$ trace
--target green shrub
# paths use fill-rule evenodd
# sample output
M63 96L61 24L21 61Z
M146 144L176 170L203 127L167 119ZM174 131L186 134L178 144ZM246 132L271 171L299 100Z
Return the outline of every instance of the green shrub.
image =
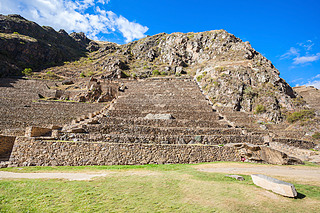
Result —
M33 72L31 68L26 68L22 71L22 75L23 74L27 76L29 76L33 74Z
M21 34L17 32L13 32L13 34L15 34L19 35Z
M259 105L256 106L255 109L254 113L257 114L263 113L266 112L265 106L259 104Z
M253 89L252 87L246 87L244 91L244 94L251 98L254 98L257 94Z
M126 78L131 77L129 76L131 75L126 72L122 71L121 74L121 78Z
M168 73L164 71L163 72L162 70L161 75L167 75Z
M160 75L160 74L159 70L153 70L152 73L154 76Z
M313 134L312 137L313 138L319 140L320 138L320 132L317 132Z
M192 39L194 36L194 34L189 34L187 37L190 39Z
M94 75L94 72L91 71L87 73L88 78L89 77Z
M87 76L83 73L81 73L80 76L82 78L86 77Z
M217 67L215 67L215 70L219 72L225 71L225 67L221 66Z
M200 75L196 77L196 80L199 82L202 80L203 76L204 75Z
M293 123L300 120L302 121L306 121L305 120L313 118L315 116L315 112L312 110L302 110L300 111L291 113L288 115L287 116L287 120L289 123Z
M54 78L58 76L57 75L51 71L49 71L45 74L50 78Z

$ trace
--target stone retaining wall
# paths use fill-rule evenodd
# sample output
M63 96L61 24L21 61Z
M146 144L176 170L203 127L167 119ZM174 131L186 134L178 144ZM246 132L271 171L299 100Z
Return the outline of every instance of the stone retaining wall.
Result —
M317 145L316 143L308 141L293 139L274 139L271 141L276 142L282 143L287 145L292 146L303 149L312 149L316 147Z
M198 121L192 120L180 120L176 119L164 120L155 120L145 119L129 118L127 119L119 117L104 117L99 119L99 122L104 125L124 125L122 124L129 125L141 125L157 127L191 127L196 128L194 127L205 128L209 128L226 127L226 125L222 124L217 121L213 121L199 120Z
M128 165L151 164L166 164L189 163L194 163L220 161L240 161L240 158L235 148L231 147L225 147L205 145L165 145L143 144L115 144L105 143L71 142L41 141L35 141L34 139L25 137L18 137L14 145L10 160L9 166L72 166L95 165Z
M212 145L216 145L232 143L249 143L259 145L263 145L265 142L263 138L259 136L239 135L177 135L152 135L142 134L138 135L128 134L102 134L98 132L93 133L95 134L80 133L76 134L72 133L65 133L61 135L60 139L65 140L73 140L75 139L79 141L96 142L121 143L132 143L155 144L195 144Z
M189 128L178 127L174 128L166 127L162 127L140 126L117 125L103 125L105 126L97 125L95 126L91 125L93 126L89 126L85 129L89 132L99 132L103 134L108 134L112 132L118 132L122 134L144 134L161 135L159 134L168 135L239 135L243 134L241 129L231 128Z

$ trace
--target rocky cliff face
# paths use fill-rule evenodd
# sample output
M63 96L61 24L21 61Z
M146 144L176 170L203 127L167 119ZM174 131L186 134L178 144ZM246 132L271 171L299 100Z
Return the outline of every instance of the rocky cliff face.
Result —
M27 20L18 15L7 15L9 16L0 15L0 77L12 75L21 75L21 71L27 68L31 68L36 71L46 67L56 65L62 62L77 59L84 55L86 48L90 41L83 33L74 33L69 35L63 30L56 32L52 27L42 27L35 23Z

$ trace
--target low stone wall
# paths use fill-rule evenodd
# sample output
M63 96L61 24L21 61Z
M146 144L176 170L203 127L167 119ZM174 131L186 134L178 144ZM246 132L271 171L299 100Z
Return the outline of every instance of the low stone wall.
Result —
M132 134L122 134L118 133L106 134L102 134L99 132L95 132L90 134L84 133L75 134L73 133L64 133L60 135L60 140L72 140L77 139L78 141L97 142L120 143L129 143L158 144L193 144L212 145L216 145L234 143L249 143L258 145L262 145L265 143L263 137L258 136L242 135L203 135L205 136L197 135L154 135L142 134L138 135Z
M164 120L157 120L141 119L129 118L111 117L113 118L108 117L104 117L99 119L99 123L106 125L136 125L141 125L157 127L193 127L208 128L212 128L225 127L226 125L221 124L216 121L198 120L180 120L176 119Z
M318 144L317 144L313 142L301 140L293 139L274 139L271 141L276 142L282 143L287 145L292 146L303 149L311 149L315 148Z
M99 132L103 134L108 134L114 132L118 132L124 134L133 134L160 135L160 134L167 135L240 135L242 134L242 130L238 128L239 129L233 128L179 128L161 127L143 126L115 125L97 125L97 127L95 126L89 126L85 129L89 132Z
M162 112L156 111L147 111L149 112L136 111L116 110L110 110L107 115L110 116L115 117L130 118L134 117L138 118L145 118L149 113L154 114L160 114L158 113L165 114L171 114L174 118L179 119L183 119L202 120L219 120L219 118L218 114L205 112L195 111L186 111L182 112L178 111L160 111Z
M14 144L16 137L8 136L0 136L0 161L3 160L8 160Z
M106 143L72 142L42 141L35 141L34 139L25 137L18 137L14 145L10 160L9 166L72 166L95 165L128 165L151 164L166 164L189 163L194 163L220 161L240 161L240 158L235 148L231 147L225 147L205 145L166 145L144 144L114 144Z

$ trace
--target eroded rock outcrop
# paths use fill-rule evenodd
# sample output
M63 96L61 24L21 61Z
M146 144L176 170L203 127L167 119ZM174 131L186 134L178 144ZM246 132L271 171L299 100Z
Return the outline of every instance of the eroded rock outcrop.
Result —
M17 75L21 75L21 72L26 68L31 68L35 71L63 63L65 61L76 60L83 56L85 56L86 48L90 41L83 33L74 33L69 36L64 30L56 31L52 28L46 26L42 27L35 23L25 19L19 15L0 15L0 77Z
M283 165L292 165L303 164L303 163L300 159L293 157L289 156L283 152L279 151L267 146L260 145L256 145L244 143L241 143L237 144L228 144L227 146L235 147L239 152L239 154L243 160L244 161L248 162L261 163L265 163Z

